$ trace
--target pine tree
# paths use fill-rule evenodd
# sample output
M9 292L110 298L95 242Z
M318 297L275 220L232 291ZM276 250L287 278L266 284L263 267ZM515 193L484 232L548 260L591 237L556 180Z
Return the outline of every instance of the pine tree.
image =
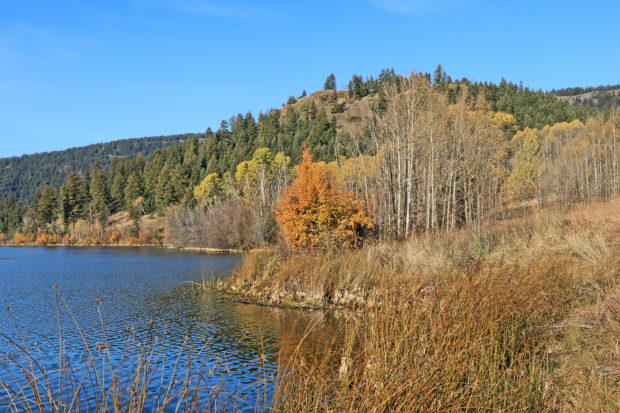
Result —
M327 78L324 84L324 90L335 90L336 88L336 79L334 74L332 72Z
M143 185L142 180L140 174L133 172L129 177L126 184L125 189L125 193L124 200L126 206L131 207L134 203L134 201L143 196Z
M107 173L96 163L93 167L93 174L90 189L90 194L92 199L91 204L92 211L97 217L98 221L103 228L106 225L107 221L107 213L109 201L109 195L106 182L107 180Z
M75 172L72 172L67 178L66 182L61 189L61 207L63 216L63 220L66 225L76 222L79 219L83 217L84 205L82 205L82 186L79 178Z
M117 212L123 209L124 205L124 192L126 180L125 161L115 161L112 165L108 176L110 201L110 208L112 212Z
M46 185L38 196L35 203L36 216L39 222L39 225L49 225L55 220L57 207L58 203L56 190L48 185Z

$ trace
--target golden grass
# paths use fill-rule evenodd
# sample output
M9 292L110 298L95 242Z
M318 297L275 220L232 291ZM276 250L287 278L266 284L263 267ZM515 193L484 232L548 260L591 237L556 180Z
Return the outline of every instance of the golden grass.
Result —
M335 341L319 350L319 358L296 352L284 367L273 405L275 411L438 411L458 410L531 411L616 411L620 410L618 303L620 240L620 199L608 203L579 208L569 212L539 211L527 218L488 223L478 232L464 230L446 234L428 234L400 243L379 243L357 250L326 254L296 254L285 258L274 252L247 255L230 279L220 281L219 288L261 303L334 308L338 306L359 308L346 324L343 341Z

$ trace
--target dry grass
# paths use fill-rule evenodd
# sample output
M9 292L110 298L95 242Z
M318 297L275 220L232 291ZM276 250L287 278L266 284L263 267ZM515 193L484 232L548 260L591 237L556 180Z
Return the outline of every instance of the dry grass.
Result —
M470 411L584 411L617 412L620 406L620 198L610 202L575 209L566 213L540 210L528 217L487 223L477 232L466 230L445 234L426 234L401 243L378 243L353 251L283 256L276 252L249 253L230 278L219 281L217 286L250 300L268 304L329 308L340 307L356 308L345 319L342 331L309 345L312 330L282 352L278 381L270 408L274 411L357 411L361 412ZM147 336L131 354L131 363L114 364L102 345L105 364L95 363L94 351L83 341L89 355L87 373L77 378L60 350L60 370L49 374L25 344L15 343L17 357L2 362L20 363L24 375L12 383L0 383L12 411L72 411L72 406L88 406L88 400L94 400L93 410L118 411L164 410L174 405L183 411L210 410L215 402L231 399L203 383L204 371L175 368L165 376L186 384L172 393L164 382L156 405L146 397L160 353ZM215 286L205 283L200 288L207 290ZM178 367L186 354L180 353ZM259 402L257 410L267 407Z
M345 306L366 308L353 314L345 329L343 341L331 343L318 351L322 356L310 358L300 352L292 356L283 372L274 403L275 411L445 411L449 410L538 411L616 411L620 409L618 312L620 307L617 283L620 276L620 200L576 209L567 213L540 211L527 218L487 223L479 232L459 231L449 234L427 234L402 243L366 245L362 250L319 255L299 254L284 258L276 253L249 254L228 280L220 281L220 287L260 303L323 307Z

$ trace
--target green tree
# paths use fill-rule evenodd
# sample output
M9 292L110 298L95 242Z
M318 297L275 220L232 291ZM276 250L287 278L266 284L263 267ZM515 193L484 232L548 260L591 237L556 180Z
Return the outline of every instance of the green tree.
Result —
M324 90L335 90L336 88L336 79L334 74L332 72L326 79L325 83L324 84Z
M143 184L142 179L140 174L134 171L129 177L126 184L125 189L125 197L124 195L125 205L131 207L136 199L143 197Z
M76 222L76 221L84 216L84 208L82 196L83 194L83 190L81 182L79 178L75 172L72 172L67 178L65 183L61 189L61 207L63 216L63 220L66 225Z
M50 225L55 220L58 203L57 196L57 191L49 185L46 185L37 198L35 205L36 215L39 225Z
M109 195L107 185L107 174L104 169L100 168L98 164L95 164L93 168L92 180L90 186L91 204L92 212L94 212L98 221L102 227L106 225L107 221L107 213L109 201Z

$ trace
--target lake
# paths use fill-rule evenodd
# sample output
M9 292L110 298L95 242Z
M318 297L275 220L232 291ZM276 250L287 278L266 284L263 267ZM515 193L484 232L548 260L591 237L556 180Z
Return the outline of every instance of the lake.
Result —
M165 389L169 384L175 390L185 385L179 371L200 371L201 385L207 387L194 405L202 408L256 410L257 398L260 407L268 404L273 387L273 376L277 373L279 354L288 346L294 346L309 324L323 326L327 321L321 313L269 308L231 302L212 291L192 287L191 282L199 282L228 274L241 257L234 255L216 255L152 248L1 247L0 252L0 332L0 380L17 389L27 382L20 368L30 362L21 358L15 346L28 347L35 360L45 368L55 391L60 360L59 351L61 342L65 369L71 367L74 380L95 383L91 388L97 388L94 367L88 367L89 354L75 325L79 325L99 373L108 369L110 361L127 381L140 355L141 343L147 340L152 351L150 360L154 378L147 384L145 409L152 410L166 397ZM103 393L84 391L78 402L91 410ZM7 394L0 395L0 408L7 406ZM22 393L25 400L33 394L26 386ZM129 388L129 384L121 381L118 387ZM100 380L110 386L109 378ZM62 341L58 340L60 325Z

